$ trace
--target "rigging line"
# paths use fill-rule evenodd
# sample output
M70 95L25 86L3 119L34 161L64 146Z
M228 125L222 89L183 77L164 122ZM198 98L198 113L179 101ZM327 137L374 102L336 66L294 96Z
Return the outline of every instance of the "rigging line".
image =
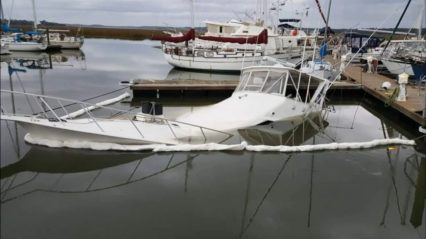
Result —
M26 91L21 78L20 77L17 70L16 72L15 70L15 74L21 87L23 92L26 93ZM28 104L31 109L32 113L34 113L34 110L27 95L26 94L26 99ZM12 61L10 64L10 66L13 68L15 68L15 66Z
M395 34L395 33L399 26L408 8L412 0L408 0L408 1L403 11L403 12L400 17L390 37L388 42L386 44L381 54L381 58L383 55L383 54L389 45L392 40L392 39Z
M7 187L4 191L0 192L4 195L1 195L1 200L3 200L6 196L9 191L9 190L12 186L15 181L18 174L14 174L16 175L13 175L11 180L8 186L8 189Z
M252 174L254 166L254 160L255 154L253 151L250 158L250 162L249 169L247 179L247 183L245 195L244 206L242 218L241 229L241 235L243 234L244 230L245 220L247 213L247 209L249 201L249 197L251 184Z
M104 93L100 95L93 97L81 100L81 102L84 102L101 97L107 95L120 91L129 87L127 85L126 87L120 88L116 90L114 90L110 92ZM79 103L69 103L71 104L63 105L64 106L63 107L67 107L78 104ZM53 111L59 109L63 108L62 107L62 106L57 106L59 107L52 108ZM35 113L35 114L39 114L43 112L37 112L39 113Z
M390 168L391 177L392 185L394 189L395 193L397 207L398 211L401 221L403 221L403 217L402 216L400 203L398 189L396 183L395 174L396 174L395 170L395 166L392 163L392 159L390 151L388 147L386 149L386 153L388 161ZM387 133L385 122L381 121L383 133L385 138L387 139L389 135L388 131ZM396 158L396 160L395 165L397 162L398 158Z
M312 153L311 156L311 160L310 177L310 181L309 198L308 216L308 218L307 227L309 228L311 224L312 203L313 193L313 187L314 179L313 181L314 173L314 167L315 153ZM313 144L315 144L315 136L314 134L313 140Z
M363 100L364 100L364 99L366 95L366 91L364 91L363 97L359 103L356 108L352 122L350 129L354 129L354 125L356 116L361 105Z
M193 156L189 159L184 160L181 162L174 164L171 166L167 168L151 174L144 176L140 178L134 179L129 182L124 182L116 184L117 185L108 186L101 188L96 188L85 191L85 190L68 191L64 190L57 190L39 189L35 190L37 191L53 193L72 194L76 194L94 192L101 191L109 189L116 188L133 183L145 180L153 177L163 173L167 171L178 167L187 162L185 161L191 160L199 156L199 154L198 154L194 156ZM21 196L17 196L13 198L10 199L13 200L20 197Z
M25 181L21 183L17 184L12 187L11 187L8 189L9 191L17 188L27 184L35 180L39 174L39 172L36 172L32 177Z
M294 154L290 154L286 160L284 162L277 174L272 183L268 188L261 200L257 206L254 212L250 218L249 217L248 223L244 228L244 229L240 235L239 234L239 238L242 238L243 234L247 231L261 207L265 201L267 197L271 191L273 187L276 183L282 174L288 163Z
M319 11L322 18L325 24L327 24L327 22L324 14L322 10L321 6L319 2L319 0L315 0Z
M11 130L9 125L9 121L5 121L7 129L8 129L8 132L12 142L14 142L13 138L14 140L14 138ZM18 147L19 146L15 145L15 143L12 143L13 148L15 152L19 159L19 152Z

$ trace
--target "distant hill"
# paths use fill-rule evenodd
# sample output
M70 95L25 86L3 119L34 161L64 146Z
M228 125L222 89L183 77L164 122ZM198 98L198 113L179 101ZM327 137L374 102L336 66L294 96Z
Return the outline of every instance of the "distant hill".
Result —
M163 34L163 31L175 32L173 31L183 32L187 31L189 27L176 27L154 26L111 26L95 24L91 25L71 24L57 23L43 20L37 25L41 28L58 29L63 29L70 30L72 34L82 34L86 37L93 38L111 38L135 40L140 40L150 38L154 35ZM11 28L18 28L24 31L32 30L33 21L12 19L11 24ZM354 29L332 29L337 33L355 31ZM208 30L204 27L195 27L196 32L202 33ZM411 29L405 28L399 28L398 32L407 32ZM422 28L422 35L426 34L426 28ZM384 37L389 34L378 34L379 37ZM383 30L392 31L392 28L384 28ZM308 28L309 31L313 31L313 28ZM415 33L415 30L411 31Z

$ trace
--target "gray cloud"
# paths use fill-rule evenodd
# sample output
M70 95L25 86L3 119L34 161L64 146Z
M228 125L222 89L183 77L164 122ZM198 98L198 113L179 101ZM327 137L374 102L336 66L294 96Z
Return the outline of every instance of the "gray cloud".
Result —
M180 26L188 26L190 22L190 0L83 0L36 0L36 7L38 19L43 20L67 23L88 24L99 24L119 26L123 25L136 26L151 25L163 26L167 25ZM393 27L407 2L402 0L334 0L330 17L330 23L332 27L340 28L345 27L374 27L378 26ZM214 0L195 0L195 18L197 26L203 26L202 20L226 21L237 18L247 19L244 12L254 12L256 5L256 0ZM296 10L309 8L309 16L303 23L312 27L321 27L323 24L314 0L288 0L280 15L282 17L295 17ZM12 0L3 0L4 11L7 18L12 12L12 18L19 19L32 19L32 13L31 0L23 0L15 1L13 11L10 12ZM425 0L413 0L411 5L402 23L405 28L413 25ZM328 0L320 0L325 13L327 10Z

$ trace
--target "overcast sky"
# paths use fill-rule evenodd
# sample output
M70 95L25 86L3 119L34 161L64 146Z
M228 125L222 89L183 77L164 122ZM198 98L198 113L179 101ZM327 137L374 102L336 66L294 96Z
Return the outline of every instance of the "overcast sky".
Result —
M54 22L80 24L97 24L117 26L190 26L190 18L191 0L68 0L35 0L38 21L45 20ZM373 27L394 27L408 0L333 0L330 16L330 26L336 28ZM204 26L202 20L226 21L231 19L248 20L245 13L252 14L256 9L256 0L194 0L195 15L195 26ZM296 11L302 11L309 7L309 16L305 17L303 25L311 27L321 27L323 24L314 0L288 0L280 13L280 17L296 17ZM13 19L33 19L31 0L15 0L12 8L12 0L2 0L4 12L7 19L11 14ZM402 23L402 27L409 27L413 26L426 0L413 0ZM319 0L326 15L329 0ZM277 0L269 0L270 3Z

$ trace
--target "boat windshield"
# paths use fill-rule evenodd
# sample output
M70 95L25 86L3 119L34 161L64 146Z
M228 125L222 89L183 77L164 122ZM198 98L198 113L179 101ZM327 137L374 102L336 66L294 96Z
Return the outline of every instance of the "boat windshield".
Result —
M240 82L236 89L236 92L241 91L261 92L263 93L276 94L283 95L286 84L287 84L288 72L284 71L249 71L242 74Z

